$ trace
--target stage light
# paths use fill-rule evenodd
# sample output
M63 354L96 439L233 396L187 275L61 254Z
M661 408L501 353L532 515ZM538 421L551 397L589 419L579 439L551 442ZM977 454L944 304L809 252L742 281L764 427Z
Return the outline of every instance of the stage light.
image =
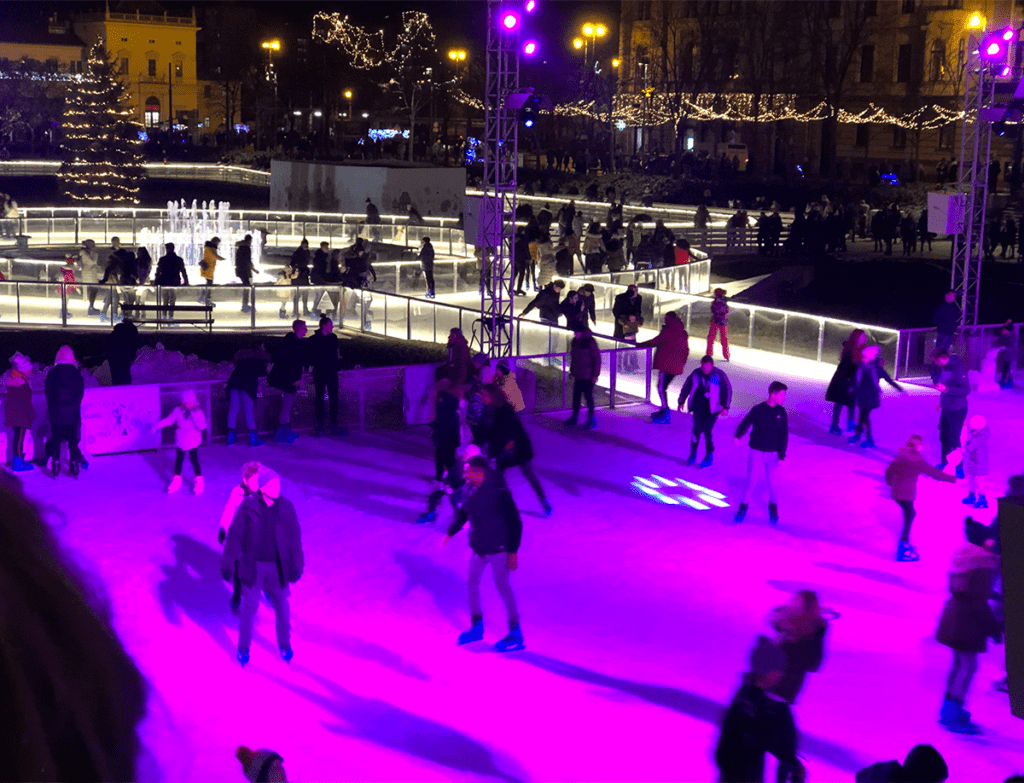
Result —
M529 56L534 56L537 52L539 47L536 41L530 40L525 43L523 47L523 51L524 55Z
M520 22L519 15L510 11L503 14L501 18L501 28L507 32L515 31L518 27Z
M528 13L532 13L536 8L536 0L528 0L525 4L525 11Z
M1007 57L1009 50L1009 43L1016 35L1015 31L1011 28L1007 28L997 33L987 36L982 42L979 51L980 58L991 62L1003 60Z
M1011 27L1007 27L1003 32L1002 36L1003 40L1008 42L1013 40L1015 33L1014 29Z

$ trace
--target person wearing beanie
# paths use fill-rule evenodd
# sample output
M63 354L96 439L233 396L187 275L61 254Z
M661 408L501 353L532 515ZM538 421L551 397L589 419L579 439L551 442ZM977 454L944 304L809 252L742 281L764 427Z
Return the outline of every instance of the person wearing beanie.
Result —
M594 387L600 376L602 360L601 353L596 341L588 329L583 329L574 333L570 349L570 373L573 378L573 404L572 415L564 422L568 426L575 426L578 422L582 398L586 398L588 409L588 418L582 428L591 429L596 427L594 395Z
M912 523L916 515L914 504L916 498L917 480L922 473L940 481L951 482L957 481L950 468L944 470L929 464L923 455L923 439L917 435L911 435L905 446L897 450L895 457L885 471L885 479L891 490L891 497L901 508L903 515L903 528L895 560L902 562L916 562L919 558L919 554L909 542L909 535Z
M944 783L949 777L948 767L940 753L932 745L920 744L910 749L902 765L898 760L876 763L859 771L855 777L856 783Z
M788 387L780 381L774 381L769 385L767 401L754 406L739 424L734 436L737 446L749 428L750 433L746 483L734 521L738 523L742 522L746 515L752 493L763 474L767 485L769 501L769 520L772 525L777 525L779 518L773 479L780 463L785 459L788 445L788 415L783 405Z
M998 564L992 550L995 541L987 540L984 547L965 542L954 554L949 580L951 596L944 606L935 637L937 641L953 649L953 658L939 720L947 729L955 733L975 735L981 733L981 729L970 720L970 713L964 709L965 698L978 665L978 654L986 651L988 638L999 644L1002 639L1002 629L991 608L989 601Z
M4 380L6 388L6 398L4 404L4 424L12 429L12 453L11 470L17 472L27 472L35 469L30 460L26 458L26 439L31 436L31 429L35 416L35 412L32 402L32 392L29 381L32 371L31 359L17 351L10 359L11 367Z
M154 425L154 431L158 431L167 426L175 425L175 439L176 453L173 478L167 489L168 495L177 492L182 486L182 472L185 455L189 457L194 473L194 481L193 490L194 494L201 494L204 489L204 482L198 456L198 449L203 440L203 432L207 426L206 415L199 405L195 391L185 390L182 394L181 404L175 407L169 415Z
M990 432L985 416L973 415L965 424L961 433L962 451L963 455L962 464L968 483L968 494L961 502L966 505L972 505L976 508L988 508L984 481L989 472L989 461L988 448L990 437Z
M723 356L726 362L730 361L730 353L728 339L728 317L729 309L726 299L726 290L722 288L716 288L714 292L714 298L711 305L711 316L707 344L707 354L713 358L716 335L720 337Z
M244 667L249 661L253 624L261 593L267 596L275 610L277 642L282 659L288 663L293 656L290 638L289 586L301 578L304 565L300 528L295 509L291 502L281 496L281 476L271 469L261 465L258 474L258 492L242 501L229 528L221 561L222 577L232 583L236 575L241 584L241 600L237 660Z
M287 778L283 763L283 758L276 752L266 749L253 750L245 746L239 746L236 752L236 757L241 764L246 779L255 783L287 783Z
M46 374L44 386L52 437L46 441L47 467L52 477L56 478L60 473L61 449L64 442L68 443L70 459L69 469L72 476L77 478L82 467L87 467L79 446L81 431L81 406L84 395L84 383L73 351L70 346L64 345L57 352L54 366Z
M705 440L706 454L699 467L706 468L712 466L714 449L712 434L714 426L719 416L727 416L731 406L732 388L728 376L720 369L714 366L714 359L710 356L704 356L699 367L688 376L680 392L677 409L682 413L684 402L693 419L689 455L685 463L690 467L695 463L702 434Z

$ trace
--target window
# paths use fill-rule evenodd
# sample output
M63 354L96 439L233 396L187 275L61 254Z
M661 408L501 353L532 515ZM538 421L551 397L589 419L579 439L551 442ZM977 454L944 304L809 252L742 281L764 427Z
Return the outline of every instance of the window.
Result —
M128 40L128 38L127 37L123 37L122 40L122 42L127 42Z
M203 89L203 93L204 99L209 100L212 96L212 89L210 84L205 84Z
M148 74L150 77L154 77L157 75L156 64L156 59L148 59Z
M149 39L149 43L151 44L155 44L156 42L156 40L154 39Z
M899 45L898 54L896 81L900 83L906 83L911 81L912 45L908 43Z
M862 83L869 83L873 81L873 72L874 46L869 45L861 47L860 71L859 80Z
M180 61L176 61L174 64L175 77L179 79L183 78L183 63Z
M637 4L637 21L645 21L651 19L651 4L650 0L641 0Z
M872 17L877 16L877 0L865 0L864 5L864 17Z
M939 138L938 145L940 149L953 149L956 132L956 123L949 123L939 127Z
M946 71L946 49L945 42L940 39L935 39L932 43L929 62L929 80L935 82L944 79Z
M870 140L870 123L859 123L856 125L855 146L865 148L869 146Z
M150 96L145 101L144 123L147 128L151 128L159 126L160 122L160 103L158 98L154 96Z
M177 41L176 40L175 45L180 46L182 45L182 43L181 41Z
M119 73L124 74L129 74L129 59L126 57L121 57L119 61Z
M915 9L915 0L902 0L902 4L901 9L903 14L909 14L914 13Z
M899 127L893 128L893 141L892 146L896 149L906 149L907 137L906 129Z

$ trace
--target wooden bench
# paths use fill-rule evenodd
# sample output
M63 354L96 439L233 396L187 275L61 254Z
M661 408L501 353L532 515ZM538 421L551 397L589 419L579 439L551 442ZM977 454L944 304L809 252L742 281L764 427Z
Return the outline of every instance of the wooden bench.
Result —
M121 311L123 316L138 324L154 323L167 325L172 324L201 325L212 331L213 319L213 305L196 304L192 305L151 305L136 303L135 304L121 304ZM179 317L182 313L186 317Z

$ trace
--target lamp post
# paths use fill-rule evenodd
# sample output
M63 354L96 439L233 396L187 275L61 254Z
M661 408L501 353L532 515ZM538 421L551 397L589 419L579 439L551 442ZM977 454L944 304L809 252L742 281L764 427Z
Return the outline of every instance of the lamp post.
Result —
M618 69L621 63L620 58L612 58L611 65L609 95L609 171L615 171L615 129L613 113L614 109L614 100L616 92Z
M273 53L281 50L281 44L279 39L272 39L261 42L261 47L267 52L268 62L266 72L266 80L273 83L274 98L271 113L274 122L276 122L276 115L278 100L277 79L273 64Z
M468 57L468 53L463 49L452 49L447 52L447 56L453 65L454 73L453 83L457 85L464 75L464 71ZM470 118L468 109L465 109L466 117L466 131L465 138L468 139L470 134ZM447 162L447 142L445 145Z
M351 89L345 90L343 94L345 99L348 101L348 112L347 119L351 120L353 117L353 93Z

